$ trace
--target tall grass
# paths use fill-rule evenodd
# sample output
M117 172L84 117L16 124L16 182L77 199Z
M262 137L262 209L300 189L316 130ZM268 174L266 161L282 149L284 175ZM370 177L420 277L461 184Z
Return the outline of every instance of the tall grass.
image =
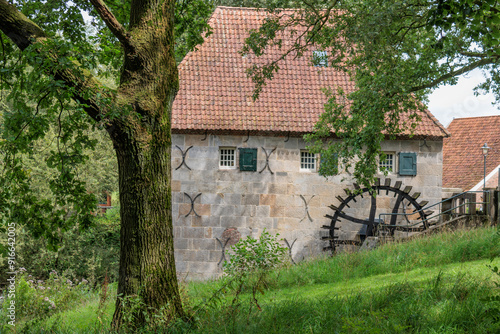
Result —
M259 301L263 311L243 307L252 295L242 296L240 308L231 306L229 295L222 295L218 304L208 306L204 304L221 286L219 281L185 283L185 305L196 321L192 323L177 322L167 328L157 328L143 333L280 333L288 332L303 333L500 333L500 324L494 322L494 318L484 316L488 307L484 300L485 296L499 294L491 281L491 274L486 266L493 255L500 256L500 244L493 227L463 230L438 234L402 243L387 244L372 251L338 255L304 262L275 271L271 275L275 278ZM43 329L50 333L108 333L113 306L109 303L102 318L105 322L98 326L97 316L99 299L96 294L95 303L86 304L83 308L66 311L36 324L31 330Z
M334 295L313 299L298 297L277 303L269 303L263 306L262 312L254 312L249 321L245 313L241 312L233 325L223 308L200 319L197 327L190 329L195 333L325 333L495 333L499 326L482 317L486 306L479 300L491 290L472 276L459 274L457 275L439 275L418 285L407 282L392 284L378 292L362 291L349 295L338 296Z
M353 253L343 253L330 258L308 261L276 273L280 276L276 288L295 287L313 284L319 284L334 283L351 279L390 273L400 273L416 269L490 258L494 255L500 255L500 244L495 236L495 228L490 227L470 230L461 230L438 234L413 240L405 243L389 243L375 250Z

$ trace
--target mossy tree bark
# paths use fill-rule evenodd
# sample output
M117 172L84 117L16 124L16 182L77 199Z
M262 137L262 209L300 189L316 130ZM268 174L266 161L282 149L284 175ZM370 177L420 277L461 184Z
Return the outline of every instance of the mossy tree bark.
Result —
M117 329L123 324L123 314L128 298L139 297L142 307L134 314L136 326L145 321L145 314L167 307L173 316L184 316L178 289L174 259L170 180L171 176L170 155L171 150L170 121L172 104L178 89L178 75L174 55L174 0L131 0L130 26L125 30L101 0L90 0L101 17L120 42L124 51L124 62L118 90L113 94L82 68L62 69L56 66L58 54L40 50L40 55L54 61L53 75L75 91L74 99L85 104L87 113L95 120L105 124L116 150L119 168L119 183L121 210L121 244L118 295L112 326ZM44 43L48 38L41 29L5 0L0 0L0 30L22 50L35 43ZM110 100L109 104L101 104L103 95Z

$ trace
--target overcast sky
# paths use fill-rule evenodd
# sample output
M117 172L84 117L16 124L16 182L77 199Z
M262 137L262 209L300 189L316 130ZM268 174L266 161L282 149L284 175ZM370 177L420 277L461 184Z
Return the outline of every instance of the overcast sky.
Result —
M484 80L481 70L475 70L469 74L460 78L458 84L454 86L443 86L433 92L429 98L429 109L438 120L446 127L455 118L481 116L500 115L500 110L495 106L491 104L494 100L491 94L486 95L474 96L473 88Z

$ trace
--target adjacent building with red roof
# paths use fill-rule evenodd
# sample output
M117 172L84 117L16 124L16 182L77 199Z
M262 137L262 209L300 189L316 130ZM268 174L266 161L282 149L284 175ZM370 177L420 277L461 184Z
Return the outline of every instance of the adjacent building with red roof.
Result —
M213 31L197 49L189 53L179 65L180 89L173 106L172 119L172 178L174 231L177 267L178 272L189 279L204 278L220 274L229 247L241 238L247 236L258 237L264 229L284 239L295 261L322 253L327 241L322 240L322 226L330 223L324 215L332 214L331 204L336 204L340 196L346 196L345 188L352 189L353 185L350 174L346 173L325 178L317 173L321 157L308 152L302 135L311 132L321 113L327 99L321 89L342 87L347 93L354 89L353 83L346 74L325 66L313 66L311 61L314 51L323 51L312 48L300 58L288 57L280 64L280 69L264 88L256 102L252 98L254 85L245 72L253 64L267 62L278 58L282 51L273 48L260 58L251 55L242 56L240 52L250 29L257 29L269 12L248 8L217 7L209 22ZM432 204L441 200L442 160L442 144L449 132L428 112L423 112L412 137L407 132L394 140L388 140L382 144L388 160L380 164L389 170L388 175L380 174L382 182L400 182ZM364 203L364 198L345 210L351 216L366 219L371 202ZM396 199L381 193L377 201L377 215L391 210ZM348 234L358 232L343 229L341 233ZM290 45L290 41L284 40L284 46Z
M443 187L450 188L459 188L463 191L478 191L482 190L484 183L484 157L482 148L486 143L489 148L486 158L486 188L494 188L498 186L498 170L500 167L500 115L497 116L457 118L452 121L447 129L451 133L450 137L444 139L443 154Z

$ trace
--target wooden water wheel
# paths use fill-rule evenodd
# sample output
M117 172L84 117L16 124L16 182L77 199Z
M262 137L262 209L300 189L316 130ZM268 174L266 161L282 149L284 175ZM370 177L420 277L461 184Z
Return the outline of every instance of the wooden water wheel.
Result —
M321 239L329 241L329 246L324 249L335 252L339 246L343 247L347 245L351 247L361 246L366 238L372 236L397 237L404 237L416 232L420 232L430 227L427 219L433 212L422 209L428 204L428 201L416 201L420 196L419 191L411 194L412 186L403 186L399 180L391 187L391 179L387 178L382 185L379 178L371 188L360 188L358 184L354 184L354 190L344 189L347 197L336 196L339 204L329 206L334 211L333 215L326 215L331 221L330 225L325 225L321 228L329 230L329 234Z

